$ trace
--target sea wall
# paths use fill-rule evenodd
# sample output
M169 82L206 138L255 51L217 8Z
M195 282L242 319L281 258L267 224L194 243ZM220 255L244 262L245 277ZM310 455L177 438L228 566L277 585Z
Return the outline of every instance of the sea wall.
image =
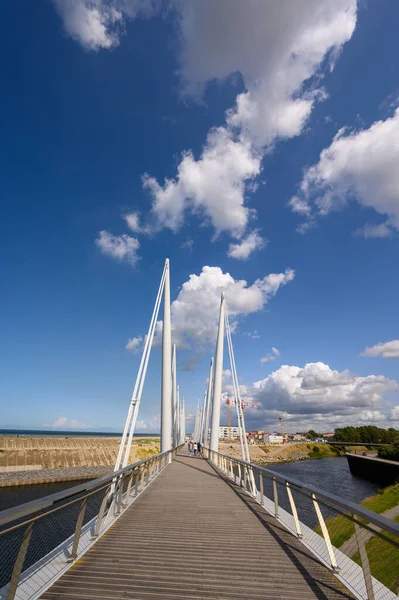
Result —
M40 437L18 436L0 436L0 472L36 470L43 469L56 469L74 467L92 467L114 465L120 442L120 437L64 437L46 436ZM131 449L129 462L132 463L146 458L159 452L159 439L149 438L139 442L134 442Z
M373 482L385 487L393 484L399 481L399 463L397 462L371 457L356 455L347 453L346 455L351 473L354 475Z

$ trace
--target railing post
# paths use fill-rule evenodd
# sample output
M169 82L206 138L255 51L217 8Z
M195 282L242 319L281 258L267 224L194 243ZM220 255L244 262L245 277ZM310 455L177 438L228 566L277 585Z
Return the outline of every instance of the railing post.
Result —
M134 476L134 469L133 469L129 478L128 484L126 492L126 505L127 507L129 503L129 499Z
M125 479L122 475L119 480L119 487L117 490L117 496L114 511L115 516L120 514L121 510L123 493L123 487Z
M78 552L78 546L80 538L84 517L85 512L87 504L87 495L83 500L79 513L76 524L74 537L72 549L68 562L75 560L77 556Z
M238 467L238 475L239 481L238 485L241 487L242 487L241 472L241 464L239 463L237 463Z
M35 521L32 521L28 526L24 534L14 566L6 598L6 600L14 600L23 566L25 561L26 554L28 549L32 533L33 528Z
M279 519L279 510L278 495L277 482L274 476L272 481L273 485L273 492L274 506L275 518Z
M339 572L339 568L338 568L333 548L330 538L329 533L315 495L312 493L312 498L317 517L318 517L319 524L323 534L330 560L332 569L336 572Z
M300 540L303 536L302 534L295 503L292 494L290 487L288 482L286 482L286 487L287 493L289 500L293 517L294 519L297 535L297 536Z
M111 484L106 490L99 511L94 531L93 538L97 537L99 534L104 514L106 508L107 500L108 502L110 488L112 487L113 483L111 483Z
M140 494L143 491L144 487L145 468L145 466L144 465L141 469L140 487Z
M247 468L248 467L244 466L244 486L243 486L246 492L247 488Z
M264 505L264 490L263 477L263 473L261 472L259 473L260 481L259 479L260 495L260 502L263 507Z
M357 545L360 556L364 579L366 588L367 596L367 600L375 600L374 591L370 566L364 541L360 537L361 528L358 523L358 519L356 515L352 514L354 520L355 534Z

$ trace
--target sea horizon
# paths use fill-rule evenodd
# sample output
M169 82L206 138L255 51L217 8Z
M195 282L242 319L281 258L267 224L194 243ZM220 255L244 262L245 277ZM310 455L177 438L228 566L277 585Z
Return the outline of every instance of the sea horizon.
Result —
M8 429L0 429L0 436L28 436L32 437L49 436L57 437L58 436L64 437L68 436L79 437L122 437L122 432L89 431L85 430L81 431L73 430L57 430L35 429L24 429L10 428ZM160 433L137 432L134 437L159 437Z

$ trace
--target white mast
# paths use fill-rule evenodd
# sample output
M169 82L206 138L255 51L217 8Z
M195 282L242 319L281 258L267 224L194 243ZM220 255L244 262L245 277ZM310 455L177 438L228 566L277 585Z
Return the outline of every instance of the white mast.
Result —
M213 358L212 356L210 363L209 378L208 382L207 395L207 401L205 421L205 430L204 441L205 445L208 445L209 431L210 420L212 400L213 378Z
M176 346L177 345L173 344L172 349L172 409L172 419L173 441L173 447L177 446L178 417L177 402L177 391L176 368Z
M162 376L161 399L161 452L165 452L171 449L172 410L172 396L171 365L171 324L170 301L170 276L169 259L166 259L165 266L164 307L162 341Z
M225 311L224 294L222 293L221 298L219 318L219 322L217 340L215 360L215 369L212 402L212 422L210 442L210 450L218 452L219 442L220 418L220 414L221 408L220 404L222 388L223 360L224 332Z

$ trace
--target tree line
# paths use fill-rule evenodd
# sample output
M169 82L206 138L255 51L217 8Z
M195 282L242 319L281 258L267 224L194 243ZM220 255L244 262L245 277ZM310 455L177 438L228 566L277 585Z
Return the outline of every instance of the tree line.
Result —
M337 428L335 431L333 440L339 442L366 444L378 443L389 444L399 444L399 431L393 428L385 429L370 425L357 427L349 426L341 428Z

